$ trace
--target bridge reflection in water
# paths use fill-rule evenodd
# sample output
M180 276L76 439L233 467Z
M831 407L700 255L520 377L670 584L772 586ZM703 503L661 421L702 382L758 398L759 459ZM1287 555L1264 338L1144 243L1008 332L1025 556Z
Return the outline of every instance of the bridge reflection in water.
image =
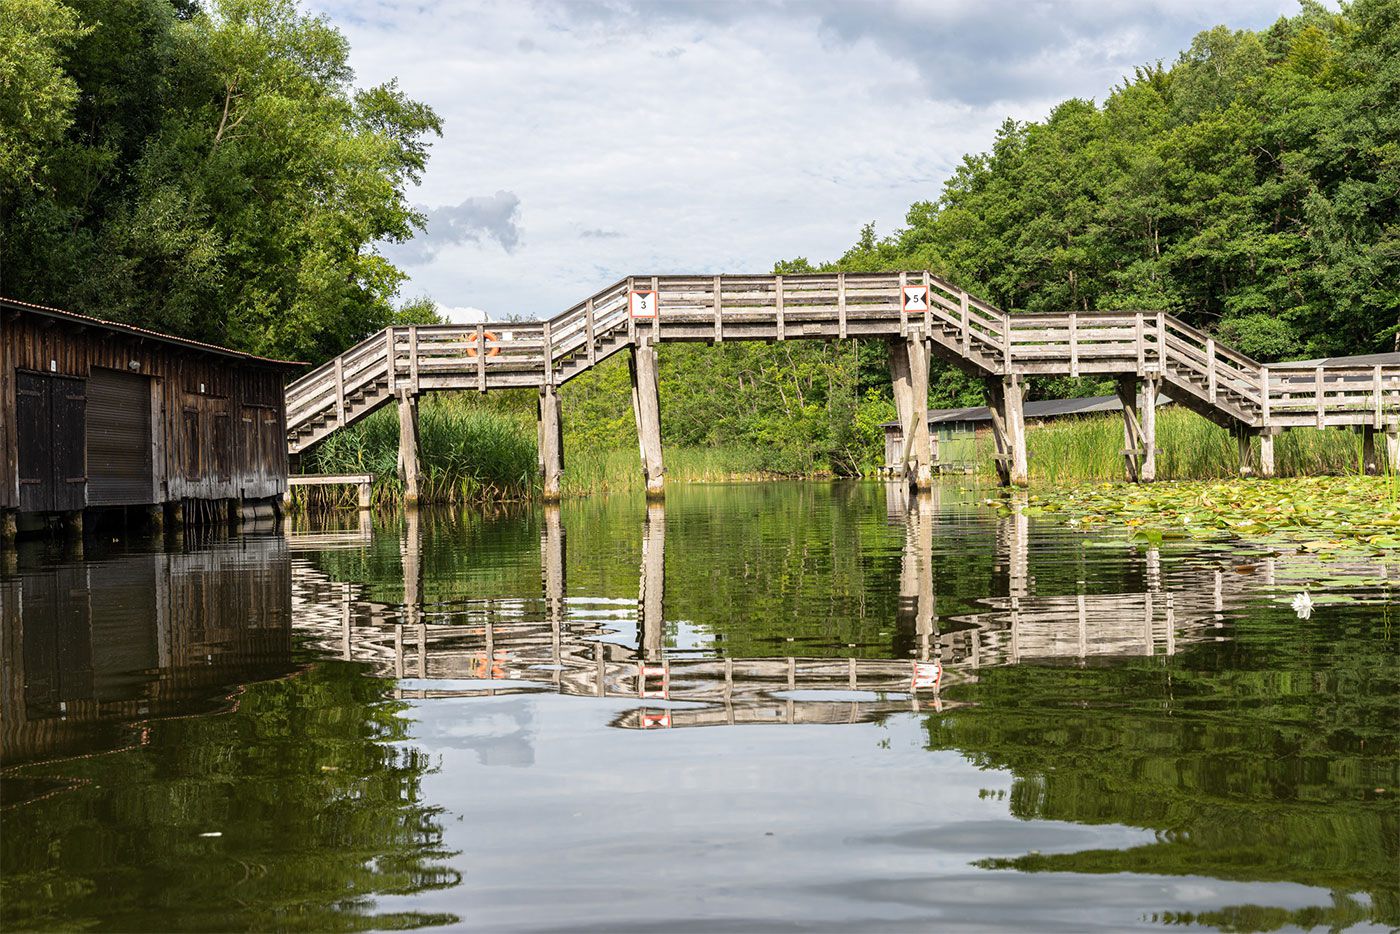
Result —
M934 564L935 526L940 507L936 496L909 497L900 483L888 485L889 519L905 528L895 629L914 636L906 657L870 657L869 650L736 658L721 641L680 645L666 619L666 507L649 503L638 531L642 543L636 602L568 597L564 523L558 507L546 507L540 530L541 597L481 598L432 603L423 601L423 519L409 512L400 531L404 604L370 600L363 585L338 581L296 553L361 547L369 541L369 529L330 534L291 534L293 618L321 650L370 665L373 674L398 679L397 697L492 696L541 691L580 696L635 699L636 706L613 718L612 726L639 729L748 724L839 723L869 721L891 713L941 710L959 703L944 696L947 686L976 680L981 669L1033 660L1085 664L1112 657L1173 655L1193 641L1224 639L1227 615L1261 585L1273 586L1275 558L1265 558L1247 574L1232 573L1230 559L1204 559L1174 570L1170 584L1164 583L1159 549L1147 548L1141 592L1040 594L1030 570L1030 522L1022 512L997 520L995 573L1000 579L974 612L940 616Z

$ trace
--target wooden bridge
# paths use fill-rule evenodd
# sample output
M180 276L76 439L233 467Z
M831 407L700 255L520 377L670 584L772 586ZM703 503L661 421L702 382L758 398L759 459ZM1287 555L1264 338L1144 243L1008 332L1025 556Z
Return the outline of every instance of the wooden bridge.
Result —
M1156 401L1160 393L1237 432L1243 473L1274 474L1273 437L1288 428L1346 426L1362 431L1367 469L1378 470L1375 434L1385 432L1391 464L1400 464L1400 365L1312 366L1260 364L1162 311L1010 315L929 272L711 276L634 276L619 281L552 319L539 322L471 326L397 326L370 337L287 387L288 450L295 455L392 401L400 405L400 466L410 501L418 495L417 397L426 391L536 388L539 393L539 451L546 498L557 498L563 463L558 387L624 349L630 354L633 404L648 492L658 496L663 489L656 346L665 340L694 342L877 339L888 341L895 399L904 431L903 471L913 485L926 488L933 480L933 458L926 417L930 358L937 357L987 381L1001 482L1023 486L1027 479L1027 445L1023 409L1024 379L1037 374L1115 376L1124 402L1125 470L1130 480L1150 481L1156 477ZM1260 438L1257 465L1250 444Z

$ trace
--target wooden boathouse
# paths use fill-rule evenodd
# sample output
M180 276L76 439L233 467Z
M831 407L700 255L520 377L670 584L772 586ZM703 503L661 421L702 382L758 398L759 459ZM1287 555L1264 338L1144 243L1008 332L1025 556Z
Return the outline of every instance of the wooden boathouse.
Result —
M135 508L156 524L224 520L276 508L287 486L288 458L283 384L296 363L263 358L217 346L17 300L0 298L0 538L12 539L16 531L40 527L58 515L73 532L81 531L84 511Z

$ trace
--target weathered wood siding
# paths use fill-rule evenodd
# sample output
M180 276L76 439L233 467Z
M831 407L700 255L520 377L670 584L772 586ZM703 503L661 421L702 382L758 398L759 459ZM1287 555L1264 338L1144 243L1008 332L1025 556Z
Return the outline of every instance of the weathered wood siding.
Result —
M152 503L185 499L264 498L285 492L288 463L283 387L287 366L177 344L5 306L0 309L0 471L0 508L18 508L18 433L16 423L16 372L25 371L87 379L94 368L107 368L151 378Z

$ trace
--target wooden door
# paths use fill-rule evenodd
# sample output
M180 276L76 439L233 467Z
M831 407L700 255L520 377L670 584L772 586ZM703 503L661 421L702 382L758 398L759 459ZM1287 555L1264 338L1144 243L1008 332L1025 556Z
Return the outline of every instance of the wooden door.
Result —
M84 380L20 371L16 375L20 511L31 512L72 511L83 509L86 499L86 396Z

